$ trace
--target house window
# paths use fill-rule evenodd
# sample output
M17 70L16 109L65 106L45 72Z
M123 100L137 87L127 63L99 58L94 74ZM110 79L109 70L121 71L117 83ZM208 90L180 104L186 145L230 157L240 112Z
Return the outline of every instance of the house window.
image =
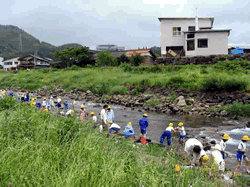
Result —
M187 38L194 38L195 36L195 34L187 34Z
M187 40L187 51L191 51L195 50L195 40Z
M208 46L208 39L198 39L198 48L207 48Z
M173 27L173 36L177 36L181 35L181 27Z
M195 31L195 26L189 26L188 29L188 31Z

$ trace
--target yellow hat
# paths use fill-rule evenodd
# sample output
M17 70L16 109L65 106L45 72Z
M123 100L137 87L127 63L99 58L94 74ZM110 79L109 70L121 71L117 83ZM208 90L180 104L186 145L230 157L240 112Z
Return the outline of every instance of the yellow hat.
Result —
M46 98L43 99L46 100Z
M173 126L173 123L169 123L169 126Z
M112 124L113 122L114 121L110 121L109 124Z
M179 126L183 126L183 123L181 122L177 125Z
M202 158L202 160L206 161L205 160L207 161L209 159L208 155L204 155Z
M48 109L43 110L46 111L48 111Z
M246 140L246 141L250 140L250 138L246 135L245 134L242 138L242 140Z
M149 116L145 113L142 115L145 117Z
M91 112L91 115L94 115L94 112Z
M111 106L108 106L108 109L111 109Z
M130 122L126 125L128 125L132 126L132 123Z
M230 136L228 134L224 134L223 137L223 139L228 140L230 139Z
M82 105L81 108L85 108L86 107Z
M61 98L61 96L58 97Z

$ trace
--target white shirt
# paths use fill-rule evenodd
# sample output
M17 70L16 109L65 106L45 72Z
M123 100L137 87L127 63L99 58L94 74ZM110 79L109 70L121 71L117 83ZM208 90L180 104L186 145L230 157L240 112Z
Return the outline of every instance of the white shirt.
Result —
M116 128L120 129L120 126L118 124L114 123L112 125L111 123L110 130L112 128Z
M95 116L93 116L92 119L96 124L97 122L97 117Z
M67 116L71 114L73 111L71 109L67 111L65 115Z
M106 110L104 109L102 109L101 112L100 116L101 114L101 120L104 120L102 121L106 122Z
M226 142L225 142L222 140L221 139L220 146L222 151L225 151L226 147Z
M194 138L191 138L186 141L184 151L189 153L190 154L194 153L193 152L193 148L197 145L198 147L199 145L202 151L203 147L203 146L201 142Z
M224 160L220 151L216 150L212 152L212 156L214 157L214 161L218 164L219 170L220 170L224 171L225 169L225 164Z
M182 126L183 127L178 127L178 131L180 131L180 135L186 135L186 133L184 127Z
M166 128L166 131L170 131L170 132L174 130L175 129L171 126L170 126Z
M244 152L246 149L246 143L245 143L241 141L238 146L238 149L242 149Z
M61 102L61 98L58 98L57 102L60 103Z
M42 101L42 106L46 106L46 101Z

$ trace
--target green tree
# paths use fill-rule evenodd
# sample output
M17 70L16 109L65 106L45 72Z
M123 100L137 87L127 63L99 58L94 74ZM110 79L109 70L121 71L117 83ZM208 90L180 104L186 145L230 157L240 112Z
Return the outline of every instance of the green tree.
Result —
M145 58L146 57L144 57L140 55L142 54L138 53L134 56L133 54L129 59L129 61L132 66L138 66L142 63Z
M129 58L124 54L122 54L120 58L121 58L121 62L124 63L125 63L129 62Z
M73 65L74 64L79 66L82 67L92 63L92 60L90 56L89 49L88 47L82 47L82 46L77 48L75 47L67 47L66 49L58 51L55 51L54 54L56 59L59 59L66 64L67 64L67 67L69 67Z
M100 65L104 64L106 66L117 66L117 59L112 56L110 51L101 51L101 52L97 54L98 58L98 60L97 64Z

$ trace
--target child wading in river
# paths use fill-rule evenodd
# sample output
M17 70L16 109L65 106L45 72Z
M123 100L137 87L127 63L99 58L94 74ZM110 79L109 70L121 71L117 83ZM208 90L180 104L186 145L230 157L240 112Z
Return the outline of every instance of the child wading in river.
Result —
M249 160L245 154L247 150L246 148L247 142L248 140L249 142L250 138L246 135L245 134L242 138L242 140L239 144L238 147L237 156L238 164L236 169L235 172L238 172L240 169L241 163L243 160L243 158L246 162L245 167L245 172L248 174L250 174L250 170L249 172L248 167Z
M180 132L180 136L179 140L182 145L186 144L185 143L186 133L182 122L181 122L177 125L179 126L174 129Z

